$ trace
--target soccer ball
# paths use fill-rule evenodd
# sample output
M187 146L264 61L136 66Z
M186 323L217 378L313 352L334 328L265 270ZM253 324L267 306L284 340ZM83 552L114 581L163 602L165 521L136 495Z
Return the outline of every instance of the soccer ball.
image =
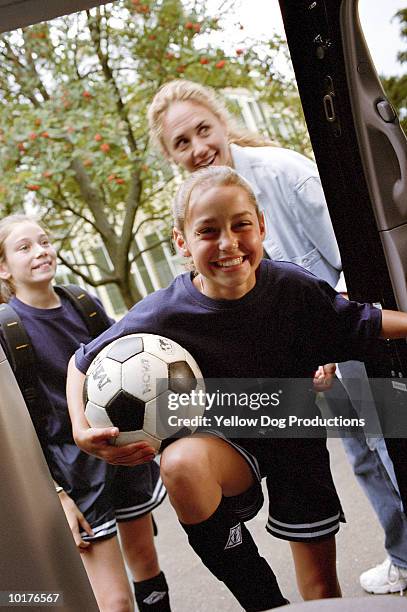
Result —
M114 443L120 446L137 441L146 441L158 451L168 439L192 433L196 428L205 410L204 393L205 389L201 372L195 360L187 351L174 341L162 336L141 333L121 337L103 348L90 365L86 375L84 390L85 415L91 427L118 427L120 432Z

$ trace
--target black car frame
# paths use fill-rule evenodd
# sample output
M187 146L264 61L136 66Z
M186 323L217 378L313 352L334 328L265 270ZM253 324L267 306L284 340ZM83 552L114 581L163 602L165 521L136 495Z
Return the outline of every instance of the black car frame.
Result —
M279 0L289 48L309 133L341 255L349 296L356 301L375 303L378 307L407 311L407 141L396 114L382 87L365 41L358 14L358 0ZM369 378L381 380L375 394L389 453L394 464L403 502L407 509L407 439L398 436L405 429L407 418L407 344L405 340L383 342L382 351L366 364Z

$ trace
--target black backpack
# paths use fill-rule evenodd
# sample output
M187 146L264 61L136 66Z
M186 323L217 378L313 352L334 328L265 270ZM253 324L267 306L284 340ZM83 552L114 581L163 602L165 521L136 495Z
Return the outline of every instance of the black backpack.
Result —
M28 335L20 318L10 304L0 304L0 323L5 341L9 360L23 396L32 415L37 412L36 405L38 394L35 353ZM106 314L89 294L79 286L71 284L53 287L57 293L68 298L85 322L91 337L96 337L108 328L111 324Z

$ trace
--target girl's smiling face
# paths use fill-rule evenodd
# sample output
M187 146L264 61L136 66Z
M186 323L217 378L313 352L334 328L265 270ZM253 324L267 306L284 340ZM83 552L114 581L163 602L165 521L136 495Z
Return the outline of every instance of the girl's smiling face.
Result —
M54 277L56 268L56 252L44 230L36 222L27 221L14 225L4 242L4 251L5 259L0 265L0 277L7 280L11 278L18 296L20 288L42 284L48 285Z
M182 254L187 257L191 256L196 269L202 277L197 277L196 286L212 299L240 299L254 287L256 282L256 271L263 256L264 222L244 188L236 185L210 187L203 190L198 186L192 191L185 221L184 233L174 228L174 239Z

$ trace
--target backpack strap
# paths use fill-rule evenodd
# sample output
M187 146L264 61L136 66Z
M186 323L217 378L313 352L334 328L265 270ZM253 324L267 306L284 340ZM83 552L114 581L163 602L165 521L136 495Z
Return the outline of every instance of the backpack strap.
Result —
M55 291L60 295L64 295L72 304L83 318L85 322L91 337L95 338L112 325L105 312L101 309L99 305L91 295L85 290L77 285L70 284L68 285L60 285L54 286Z
M41 442L41 424L45 418L42 410L38 385L39 381L37 373L37 357L31 341L18 314L10 304L3 302L0 306L0 325L4 339L7 356L31 416L34 425ZM87 326L90 336L95 337L110 327L111 323L107 316L96 301L85 291L76 285L54 287L59 295L65 295L75 307Z
M0 323L10 363L28 407L32 408L35 402L38 393L37 389L36 358L34 350L20 318L14 309L7 302L0 305Z

